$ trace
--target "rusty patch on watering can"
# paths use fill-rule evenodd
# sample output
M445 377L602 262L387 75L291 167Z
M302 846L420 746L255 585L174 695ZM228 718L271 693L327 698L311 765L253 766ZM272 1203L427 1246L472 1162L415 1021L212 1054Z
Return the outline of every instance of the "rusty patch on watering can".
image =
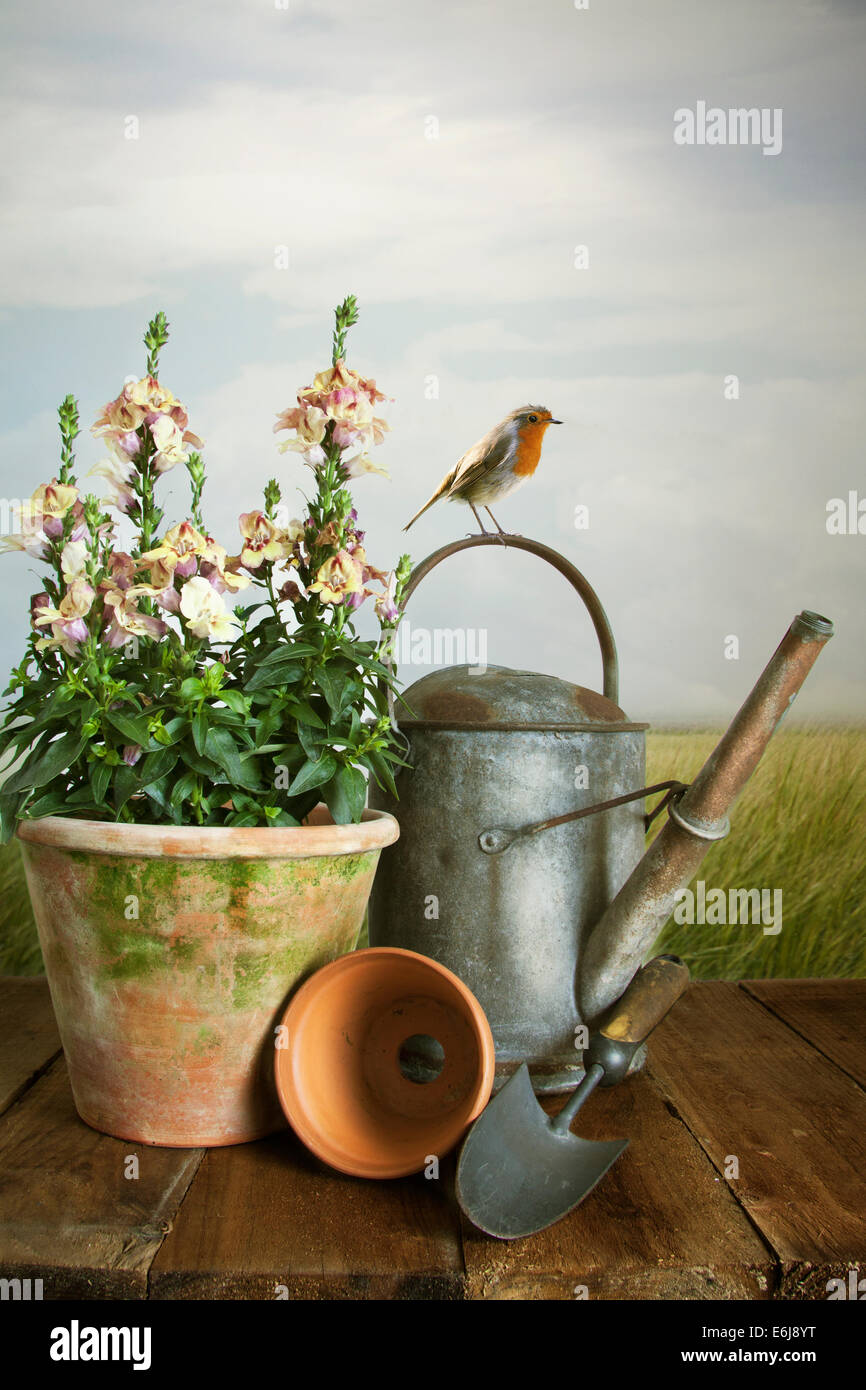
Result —
M578 714L582 714L600 723L625 721L626 717L621 709L611 701L601 694L593 690L579 686L574 686L574 703L577 708Z
M425 716L430 720L449 723L484 722L490 717L491 711L489 705L484 701L474 696L458 692L441 692L433 695L426 703Z

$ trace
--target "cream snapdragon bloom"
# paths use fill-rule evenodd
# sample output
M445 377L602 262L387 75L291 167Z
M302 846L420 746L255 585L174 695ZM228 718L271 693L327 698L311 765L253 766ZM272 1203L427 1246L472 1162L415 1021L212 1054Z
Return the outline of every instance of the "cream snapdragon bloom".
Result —
M237 630L232 616L226 609L219 594L206 578L195 576L186 580L181 592L180 609L189 630L197 637L218 641L232 641L236 635Z

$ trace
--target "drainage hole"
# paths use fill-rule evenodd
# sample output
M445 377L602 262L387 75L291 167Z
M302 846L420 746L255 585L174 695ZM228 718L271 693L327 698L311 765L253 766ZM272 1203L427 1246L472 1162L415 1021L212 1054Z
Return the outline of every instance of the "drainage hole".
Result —
M415 1034L405 1039L398 1052L398 1064L402 1075L408 1080L416 1084L428 1084L438 1078L444 1066L445 1058L444 1049L438 1040L429 1035Z

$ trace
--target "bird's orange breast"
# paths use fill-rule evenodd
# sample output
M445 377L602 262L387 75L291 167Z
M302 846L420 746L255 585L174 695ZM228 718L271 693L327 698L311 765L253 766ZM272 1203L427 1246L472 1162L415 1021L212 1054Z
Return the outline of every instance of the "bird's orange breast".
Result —
M513 471L518 476L531 476L537 468L540 458L544 430L543 426L529 426L520 431L512 465Z

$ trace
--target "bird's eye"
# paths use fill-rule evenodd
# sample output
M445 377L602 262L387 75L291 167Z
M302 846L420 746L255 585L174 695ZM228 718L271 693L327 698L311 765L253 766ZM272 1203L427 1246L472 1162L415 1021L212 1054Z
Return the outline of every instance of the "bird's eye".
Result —
M529 422L534 423L538 423L538 416L535 414L530 414L528 417Z

